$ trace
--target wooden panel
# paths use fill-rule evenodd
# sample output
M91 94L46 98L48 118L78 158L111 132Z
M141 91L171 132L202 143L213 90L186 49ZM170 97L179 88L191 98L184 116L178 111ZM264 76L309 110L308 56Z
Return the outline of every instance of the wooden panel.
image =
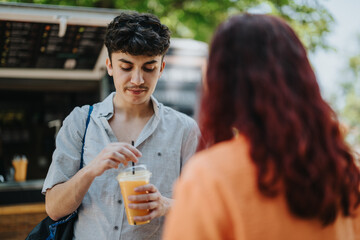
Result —
M30 231L43 219L47 216L43 202L40 204L33 204L19 205L0 207L0 240L24 240Z
M0 215L20 214L39 213L44 213L45 211L45 207L44 203L37 203L33 204L23 204L19 205L3 206L0 207Z

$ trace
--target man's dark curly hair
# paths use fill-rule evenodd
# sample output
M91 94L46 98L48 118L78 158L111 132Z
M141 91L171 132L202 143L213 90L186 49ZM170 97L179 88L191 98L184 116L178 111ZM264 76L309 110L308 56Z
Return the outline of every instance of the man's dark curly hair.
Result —
M151 14L134 12L122 12L119 16L115 17L111 23L108 26L105 38L105 44L108 50L109 56L111 60L111 54L115 52L124 52L136 56L143 55L152 56L165 55L170 45L170 31L167 26L163 25L157 17Z

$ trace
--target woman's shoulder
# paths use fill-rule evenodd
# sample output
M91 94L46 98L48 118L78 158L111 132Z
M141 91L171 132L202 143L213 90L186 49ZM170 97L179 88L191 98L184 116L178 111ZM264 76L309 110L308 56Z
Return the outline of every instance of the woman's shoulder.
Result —
M216 144L209 148L205 150L199 152L194 155L188 162L184 171L185 172L187 167L190 171L197 172L196 174L203 174L208 175L213 178L220 177L224 175L237 175L248 172L254 168L253 164L250 158L249 151L249 146L248 142L244 136L239 136L227 141Z
M195 155L195 157L200 159L197 161L206 161L206 159L211 159L214 163L218 162L222 163L226 162L226 159L229 159L229 161L233 161L234 158L238 159L239 158L249 158L249 144L247 140L244 136L240 135L238 136L233 138L229 140L218 143L214 145L209 148L199 152Z

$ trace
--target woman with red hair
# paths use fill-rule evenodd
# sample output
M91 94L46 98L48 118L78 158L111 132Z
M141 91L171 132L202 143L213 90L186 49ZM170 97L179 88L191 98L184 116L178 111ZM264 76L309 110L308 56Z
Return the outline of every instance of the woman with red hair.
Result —
M199 146L200 151L193 157L185 168L175 190L175 203L167 219L164 239L191 239L292 240L329 240L340 239L347 240L360 239L360 212L359 208L360 196L359 188L360 174L351 151L343 139L335 113L321 96L319 87L303 46L293 30L282 20L274 16L243 14L231 18L220 26L215 34L211 45L204 89L199 116L199 123L202 133L202 141Z

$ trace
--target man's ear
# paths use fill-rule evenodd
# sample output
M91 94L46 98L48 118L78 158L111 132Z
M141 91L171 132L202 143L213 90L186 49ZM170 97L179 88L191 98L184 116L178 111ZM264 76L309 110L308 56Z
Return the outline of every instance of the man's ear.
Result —
M108 58L106 58L106 63L107 71L109 76L113 76L113 70L111 60Z
M160 71L160 75L159 78L162 74L166 64L165 61L162 61Z

